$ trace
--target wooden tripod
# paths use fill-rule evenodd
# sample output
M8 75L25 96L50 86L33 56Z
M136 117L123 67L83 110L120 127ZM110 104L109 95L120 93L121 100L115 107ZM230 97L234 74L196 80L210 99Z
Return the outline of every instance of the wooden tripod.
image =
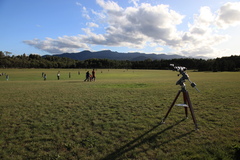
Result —
M165 123L165 121L174 105L175 105L175 103L177 100L181 92L183 93L183 98L184 104L177 104L177 106L183 106L185 109L185 114L187 119L188 117L188 109L189 107L192 117L193 121L195 125L195 130L198 130L198 127L197 122L195 117L194 112L191 101L189 95L188 91L186 90L185 85L182 85L182 89L178 91L178 92L169 109L162 121L162 123Z

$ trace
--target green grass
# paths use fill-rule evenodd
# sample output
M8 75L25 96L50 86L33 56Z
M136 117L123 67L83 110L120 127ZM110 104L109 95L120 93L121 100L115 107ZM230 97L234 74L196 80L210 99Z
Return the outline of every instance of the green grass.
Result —
M174 159L184 160L189 159L238 159L240 154L240 112L239 105L240 85L240 72L188 72L192 81L196 83L200 93L191 88L189 82L186 82L199 127L197 132L191 117L184 121L184 108L174 106L166 120L165 124L160 123L180 88L174 84L178 81L177 72L154 70L96 70L96 82L84 82L86 69L81 69L81 75L77 74L78 70L74 69L2 69L0 71L9 74L10 78L7 82L4 76L0 77L0 148L0 159L63 159L86 159L90 160L101 159ZM45 82L41 76L43 71L48 75ZM61 74L61 79L57 80L56 74L59 70ZM182 104L182 95L177 102ZM71 79L67 76L71 71Z

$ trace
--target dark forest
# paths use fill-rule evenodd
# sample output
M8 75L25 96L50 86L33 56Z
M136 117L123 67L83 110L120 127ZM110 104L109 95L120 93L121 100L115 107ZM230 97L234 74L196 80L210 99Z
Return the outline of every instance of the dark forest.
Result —
M102 68L125 69L158 69L165 70L170 68L169 65L171 64L175 64L175 66L183 66L189 69L199 71L211 71L215 72L220 71L240 71L240 56L234 55L236 56L225 57L213 59L202 59L186 58L165 60L154 60L148 59L141 61L118 60L100 59L90 59L82 61L72 59L68 58L53 56L45 56L43 57L39 55L31 54L28 57L26 54L15 56L10 56L8 53L0 51L0 68Z

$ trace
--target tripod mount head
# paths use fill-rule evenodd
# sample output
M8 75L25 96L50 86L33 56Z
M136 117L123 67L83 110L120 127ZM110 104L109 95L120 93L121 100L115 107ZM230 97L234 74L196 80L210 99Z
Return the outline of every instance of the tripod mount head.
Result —
M174 66L174 64L171 64L169 65L173 67L173 71L177 71L179 72L178 76L182 75L182 76L176 83L176 85L180 85L182 88L182 90L186 90L186 86L184 82L187 80L190 82L191 86L197 90L199 92L200 92L197 88L195 83L190 81L188 74L186 72L187 68L186 67L178 66Z

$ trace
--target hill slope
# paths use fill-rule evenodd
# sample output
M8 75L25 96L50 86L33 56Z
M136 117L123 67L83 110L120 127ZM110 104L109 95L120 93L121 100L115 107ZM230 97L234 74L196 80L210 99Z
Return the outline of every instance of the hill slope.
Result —
M124 53L114 52L109 50L105 50L101 51L93 52L87 50L77 53L65 53L57 55L53 55L56 56L61 57L65 57L77 60L81 60L94 59L92 58L99 59L103 59L120 60L139 61L145 60L148 59L156 60L165 59L184 58L186 58L187 57L176 55L157 54L149 54L134 52L136 53Z

